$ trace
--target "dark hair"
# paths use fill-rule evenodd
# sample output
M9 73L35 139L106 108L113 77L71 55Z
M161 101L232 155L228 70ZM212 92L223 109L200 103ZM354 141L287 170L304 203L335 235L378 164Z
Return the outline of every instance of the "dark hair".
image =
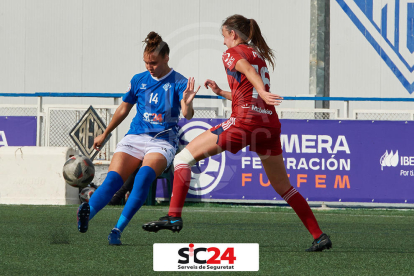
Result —
M157 33L152 31L147 36L143 42L146 44L144 51L144 53L153 53L153 52L164 57L169 54L170 50L167 43L162 40L161 36Z
M241 15L236 14L226 18L222 25L229 32L233 30L237 33L244 42L255 48L262 57L271 64L273 69L275 65L273 51L267 44L261 33L261 31L257 23L254 19L248 19Z

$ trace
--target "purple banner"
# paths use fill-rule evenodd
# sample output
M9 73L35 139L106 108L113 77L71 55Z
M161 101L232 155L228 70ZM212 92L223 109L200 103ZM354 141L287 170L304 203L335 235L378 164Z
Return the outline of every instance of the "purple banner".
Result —
M5 117L0 117L0 146L36 146L36 137L37 121L36 117L30 116L25 117L23 116L9 116Z
M363 121L281 120L282 124L281 140L285 165L292 185L306 198L310 201L345 202L414 203L414 148L410 138L414 136L414 122L396 121ZM247 148L235 154L227 152L205 159L192 168L192 180L188 198L239 200L283 200L270 185L259 158ZM224 119L198 119L189 121L181 120L180 143L186 144L205 130L222 122ZM157 197L165 197L162 189L164 185L160 185Z

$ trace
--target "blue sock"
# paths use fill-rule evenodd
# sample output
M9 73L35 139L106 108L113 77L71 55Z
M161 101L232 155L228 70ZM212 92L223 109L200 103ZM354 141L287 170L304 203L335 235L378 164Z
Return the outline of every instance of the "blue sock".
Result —
M98 212L109 203L112 198L117 191L121 188L124 183L121 177L118 173L114 171L110 171L102 184L97 190L93 193L89 202L90 208L90 214L89 219L92 219L96 214Z
M156 173L150 166L145 166L140 168L135 178L133 188L124 208L122 213L115 227L117 228L122 232L134 215L140 208L144 203L147 197L150 188L152 183L156 178Z

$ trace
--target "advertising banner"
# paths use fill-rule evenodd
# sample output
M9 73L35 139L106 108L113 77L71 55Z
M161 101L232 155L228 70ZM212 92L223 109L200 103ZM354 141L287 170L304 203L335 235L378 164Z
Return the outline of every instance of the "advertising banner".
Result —
M410 137L414 137L414 122L396 121L349 121L319 120L281 120L282 124L281 142L283 150L284 161L291 184L309 201L345 202L414 203L414 149ZM192 182L187 198L217 199L257 201L282 200L281 196L275 192L265 173L259 157L247 147L235 154L227 152L202 160L192 168ZM195 119L190 121L181 120L180 143L186 144L207 129L224 121L223 119ZM159 185L157 197L165 197L162 189L163 185Z
M0 146L36 146L36 135L37 121L36 117L32 116L9 116L5 117L0 116Z

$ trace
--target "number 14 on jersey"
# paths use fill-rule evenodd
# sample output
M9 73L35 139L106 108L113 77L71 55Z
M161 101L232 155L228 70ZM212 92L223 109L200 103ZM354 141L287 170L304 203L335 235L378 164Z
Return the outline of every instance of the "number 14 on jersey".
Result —
M149 103L153 103L152 102L156 104L158 104L158 93L154 94L155 93L151 93L150 96L150 98Z

